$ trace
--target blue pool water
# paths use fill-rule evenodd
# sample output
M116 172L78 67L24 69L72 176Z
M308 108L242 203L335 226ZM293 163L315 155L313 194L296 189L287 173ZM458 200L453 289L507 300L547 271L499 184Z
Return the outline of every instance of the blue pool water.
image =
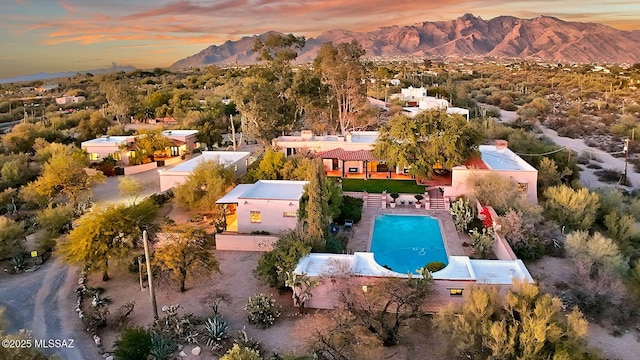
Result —
M448 265L448 260L438 220L428 216L392 215L379 215L375 220L370 252L374 252L374 258L379 265L387 266L396 272L417 274L417 269L424 267L431 262L438 261Z

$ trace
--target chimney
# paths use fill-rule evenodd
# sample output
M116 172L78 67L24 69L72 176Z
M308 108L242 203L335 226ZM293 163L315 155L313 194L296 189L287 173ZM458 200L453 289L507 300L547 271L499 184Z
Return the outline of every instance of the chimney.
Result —
M314 137L313 132L310 130L302 130L301 133L301 138L304 140L312 140Z
M495 140L496 151L499 152L504 152L505 148L506 150L508 146L508 142L505 140Z
M352 142L352 136L351 132L348 132L346 135L346 142Z

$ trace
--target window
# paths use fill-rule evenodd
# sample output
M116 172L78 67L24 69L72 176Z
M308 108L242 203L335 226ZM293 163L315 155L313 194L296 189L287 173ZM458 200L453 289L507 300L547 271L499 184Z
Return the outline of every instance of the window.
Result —
M465 289L459 288L449 288L450 294L450 296L462 296L463 294L463 290Z
M261 223L261 215L260 211L250 211L250 215L251 223Z
M236 163L234 166L234 172L237 172L238 170L238 166Z
M100 157L98 153L91 153L89 154L90 158L91 161L95 161L100 160Z
M112 156L114 160L119 161L121 160L121 154L119 153L113 153Z
M297 217L297 212L283 212L283 217Z

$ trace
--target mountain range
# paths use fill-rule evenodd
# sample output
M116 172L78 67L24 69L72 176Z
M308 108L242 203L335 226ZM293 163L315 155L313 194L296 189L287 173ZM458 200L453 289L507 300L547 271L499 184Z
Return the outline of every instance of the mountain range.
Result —
M10 83L29 82L27 81L46 80L60 78L70 77L74 76L78 74L85 74L89 73L94 74L99 74L124 71L125 72L135 70L135 68L131 66L113 66L113 67L93 69L89 70L75 71L62 72L54 73L44 73L44 72L33 74L25 75L9 78L0 78L0 84Z
M624 31L596 23L571 22L548 16L542 16L526 19L509 16L502 16L486 20L468 13L456 19L448 21L427 21L411 25L382 27L370 32L359 32L337 29L324 32L313 38L308 39L297 60L301 62L313 61L323 43L329 42L338 43L357 40L366 51L365 57L383 57L406 56L438 58L519 59L574 63L634 63L640 61L640 30ZM251 49L257 38L264 40L275 31L210 46L196 54L180 60L171 65L172 69L211 64L248 64L256 62L256 56Z

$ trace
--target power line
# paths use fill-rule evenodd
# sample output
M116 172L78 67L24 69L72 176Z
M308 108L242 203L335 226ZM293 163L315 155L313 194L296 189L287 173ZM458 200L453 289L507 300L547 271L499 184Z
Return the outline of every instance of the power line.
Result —
M562 151L567 149L567 147L561 147L560 149L554 150L549 152L537 154L523 154L515 152L514 153L520 156L543 156L548 155Z

